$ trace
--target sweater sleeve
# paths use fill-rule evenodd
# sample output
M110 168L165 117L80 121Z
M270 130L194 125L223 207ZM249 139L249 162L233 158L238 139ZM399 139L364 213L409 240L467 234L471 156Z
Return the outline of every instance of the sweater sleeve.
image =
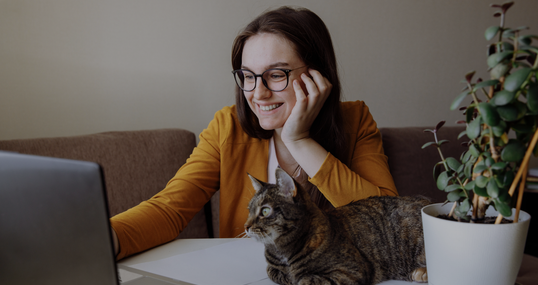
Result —
M117 234L120 245L120 251L117 257L118 260L128 256L168 242L176 238L194 216L205 204L218 189L220 181L220 154L219 117L223 116L217 113L209 125L200 135L200 142L186 162L168 183L165 188L150 199L130 209L111 218L111 224Z
M309 180L312 184L316 185L333 206L337 207L371 196L389 195L394 196L398 194L389 170L387 158L383 151L381 134L367 106L361 101L355 102L346 102L343 108L344 117L347 129L349 154L347 164L341 161L329 153L318 172Z

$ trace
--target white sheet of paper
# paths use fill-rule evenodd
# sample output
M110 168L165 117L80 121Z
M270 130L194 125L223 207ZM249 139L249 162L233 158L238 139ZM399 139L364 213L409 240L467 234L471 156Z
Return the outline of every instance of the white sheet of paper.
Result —
M264 255L264 248L263 244L249 238L245 238L204 249L174 256L159 260L132 265L130 267L177 280L200 285L212 285L216 284L227 285L250 284L276 284L269 280L266 271L266 261ZM256 283L263 280L265 283Z

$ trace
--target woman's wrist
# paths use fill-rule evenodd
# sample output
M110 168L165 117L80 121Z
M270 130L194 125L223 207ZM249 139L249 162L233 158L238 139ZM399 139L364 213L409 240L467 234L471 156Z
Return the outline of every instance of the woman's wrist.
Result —
M309 177L313 177L318 171L321 167L328 153L321 145L311 138L305 138L299 140L284 142L288 150L292 155L297 162L306 173Z

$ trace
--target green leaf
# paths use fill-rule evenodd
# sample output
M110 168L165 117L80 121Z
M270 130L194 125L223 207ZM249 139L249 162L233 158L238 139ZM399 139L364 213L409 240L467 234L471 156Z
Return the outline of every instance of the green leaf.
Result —
M455 98L450 107L450 110L456 110L464 99L465 99L468 94L470 94L470 91L464 91Z
M460 195L462 192L462 190L455 190L449 193L448 192L447 199L452 202L458 201L461 197Z
M535 130L535 122L530 122L530 123L525 120L520 120L518 123L511 126L513 130L517 132L522 134L527 133L533 133Z
M520 49L521 50L528 52L530 55L531 53L529 52L536 53L534 54L538 53L538 48L531 46L521 46Z
M471 181L467 183L464 188L469 191L474 189L475 185L475 181Z
M487 192L489 196L493 198L497 198L499 195L499 189L496 182L493 179L489 181L487 185Z
M497 92L492 99L492 102L497 106L503 106L511 102L515 97L516 93L505 90L500 90L502 91Z
M500 214L506 217L510 216L512 215L512 211L510 205L501 201L498 199L494 199L493 202L494 200L495 207Z
M489 197L488 193L487 192L486 188L482 187L479 187L475 185L475 187L473 189L474 193L480 196L485 197Z
M470 150L471 154L474 158L478 158L480 155L480 150L473 144L469 147L469 152Z
M491 169L496 170L500 170L504 169L507 165L507 163L501 161L496 163L491 166Z
M535 113L538 112L538 83L530 83L526 98L527 98L527 106L531 111Z
M439 176L436 183L439 190L443 190L447 187L449 180L449 179L447 171L443 171Z
M495 79L499 79L505 75L510 69L512 64L503 62L496 65L496 66L491 69L490 74L491 78Z
M500 117L504 120L508 122L511 122L519 120L525 116L527 109L525 104L521 102L517 101L513 102L515 103L508 104L504 106L500 106L496 109Z
M489 80L478 83L474 86L474 90L478 90L478 89L486 87L491 86L497 85L499 82L500 81L495 79L493 80Z
M469 211L471 207L471 204L469 199L467 197L461 204L459 208L459 211L463 213L465 213Z
M512 183L515 177L515 175L513 171L511 170L509 170L505 172L497 175L495 177L497 184L500 188L504 188L509 187Z
M500 193L498 199L502 202L507 203L509 206L511 201L511 196L509 194L507 189L505 188L500 188Z
M476 165L473 170L473 173L481 173L488 168L485 166L487 165L481 164L477 165Z
M466 130L465 130L461 132L460 132L457 137L458 140L467 135Z
M532 70L531 68L522 68L507 76L504 83L504 88L509 91L517 91L521 86L527 79L529 75Z
M514 162L518 162L522 160L525 154L525 146L520 141L513 139L511 139L501 152L501 158L503 161Z
M469 106L466 111L465 113L466 117L466 123L468 123L472 121L475 108L474 106Z
M513 51L505 51L503 52L495 53L489 56L487 60L487 63L490 68L493 68L503 60L513 55Z
M503 135L503 133L505 133L507 125L505 121L501 120L497 126L493 126L492 128L493 132L496 137L499 137Z
M495 126L499 123L500 119L500 117L495 108L493 105L487 102L482 102L478 104L478 109L485 123L490 126Z
M485 37L487 41L493 39L500 29L500 27L498 26L492 26L488 28L487 28L485 32Z
M490 156L485 159L485 164L488 168L492 167L493 164L495 164L495 160Z
M472 177L472 171L474 162L472 161L468 161L470 162L467 162L464 169L464 173L466 177Z
M467 125L467 133L468 137L472 140L476 139L480 134L481 130L481 117L479 116L476 118Z
M461 162L464 163L468 162L471 157L471 152L469 151L464 151L462 154Z
M486 187L488 182L489 182L489 178L481 175L479 176L477 176L475 180L474 180L476 184L475 188L476 187L484 188Z
M447 166L448 164L449 168L455 171L461 166L461 163L456 160L456 159L452 157L448 157L447 159L446 157Z
M535 35L526 35L518 38L519 42L524 45L531 45L532 43L532 39L538 39L538 37Z
M451 184L446 187L444 191L447 192L451 192L457 190L462 190L463 188L458 184Z
M436 142L427 142L429 143L425 143L422 147L422 149L424 149L429 146L432 145L436 144Z

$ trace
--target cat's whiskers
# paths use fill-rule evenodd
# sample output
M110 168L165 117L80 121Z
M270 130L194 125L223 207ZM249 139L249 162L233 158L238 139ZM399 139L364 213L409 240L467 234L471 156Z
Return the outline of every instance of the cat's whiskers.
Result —
M234 238L246 238L248 237L248 233L245 231L241 233Z
M266 233L261 233L260 235L262 238L262 242L265 244L271 244L276 247L276 245L273 238L271 237Z

